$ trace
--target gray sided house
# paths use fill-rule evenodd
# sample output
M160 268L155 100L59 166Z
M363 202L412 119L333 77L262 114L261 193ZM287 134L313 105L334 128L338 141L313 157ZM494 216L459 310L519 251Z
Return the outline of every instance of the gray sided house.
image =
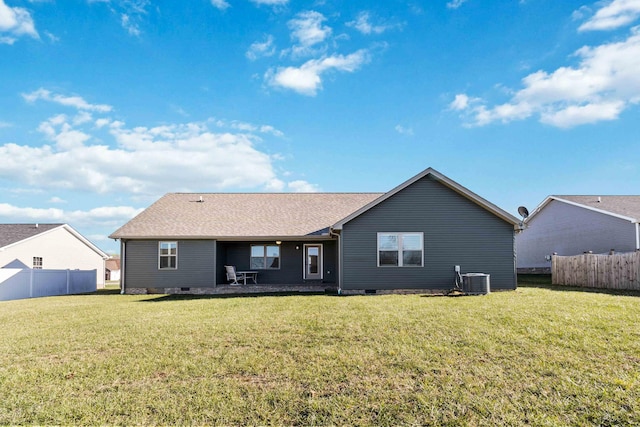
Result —
M611 195L607 196L587 195L553 195L546 198L531 214L524 222L524 230L517 235L516 242L518 257L517 266L520 271L534 271L547 272L551 266L549 259L553 253L563 256L577 255L590 251L594 253L608 253L612 248L617 252L628 252L640 249L640 196L632 195Z
M387 193L321 193L167 194L115 232L109 237L121 240L121 291L128 293L163 292L217 293L228 284L224 266L231 265L238 271L257 272L257 286L250 281L253 288L262 286L266 290L314 285L346 291L413 289L451 289L455 281L454 266L461 265L461 272L481 272L491 275L491 289L516 289L514 236L519 220L433 169L429 168Z

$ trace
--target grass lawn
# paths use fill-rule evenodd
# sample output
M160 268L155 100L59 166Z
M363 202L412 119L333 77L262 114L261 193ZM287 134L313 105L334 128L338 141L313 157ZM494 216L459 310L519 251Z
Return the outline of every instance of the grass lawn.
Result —
M439 425L640 425L640 294L621 294L560 289L531 281L516 291L458 298L403 295L341 297L325 295L215 298L211 297L123 296L110 289L91 295L56 297L0 302L0 424L60 424L64 425L163 424L389 425L410 424Z

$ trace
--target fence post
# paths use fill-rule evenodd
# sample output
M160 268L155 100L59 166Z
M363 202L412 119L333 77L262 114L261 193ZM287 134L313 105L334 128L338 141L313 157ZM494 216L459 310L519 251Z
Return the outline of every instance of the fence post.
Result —
M70 271L68 268L66 271L66 294L69 295L70 291Z

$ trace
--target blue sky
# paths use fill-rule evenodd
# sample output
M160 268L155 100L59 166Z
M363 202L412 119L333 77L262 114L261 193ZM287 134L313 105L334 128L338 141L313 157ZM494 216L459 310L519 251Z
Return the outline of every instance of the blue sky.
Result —
M640 0L619 0L596 2L544 0L341 1L247 0L191 0L187 2L135 0L0 0L0 222L67 222L107 252L119 248L107 236L166 192L387 191L430 166L515 215L520 204L533 210L549 194L640 194Z

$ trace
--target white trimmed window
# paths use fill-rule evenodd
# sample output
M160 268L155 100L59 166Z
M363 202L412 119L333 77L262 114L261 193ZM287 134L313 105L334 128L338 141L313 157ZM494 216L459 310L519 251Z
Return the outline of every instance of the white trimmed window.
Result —
M177 269L177 242L159 242L159 269Z
M250 268L258 270L261 269L280 269L280 246L274 245L252 245L251 249Z
M377 234L378 256L378 267L422 267L424 258L423 254L424 250L423 233L411 232L381 232Z
M33 269L42 269L43 267L43 258L41 257L33 257Z

